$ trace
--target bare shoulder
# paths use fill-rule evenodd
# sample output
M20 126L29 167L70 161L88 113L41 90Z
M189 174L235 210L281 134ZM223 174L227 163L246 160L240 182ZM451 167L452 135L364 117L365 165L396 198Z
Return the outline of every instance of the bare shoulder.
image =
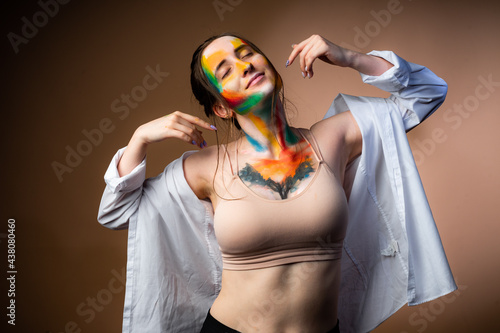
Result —
M211 191L212 181L213 176L216 169L218 152L217 146L211 146L200 150L190 155L185 159L183 164L184 174L187 182L199 199L204 199L208 197Z
M316 139L327 163L331 163L332 166L343 167L359 155L361 154L362 144L362 138L361 133L356 121L350 111L346 111L318 122L311 127L311 131Z

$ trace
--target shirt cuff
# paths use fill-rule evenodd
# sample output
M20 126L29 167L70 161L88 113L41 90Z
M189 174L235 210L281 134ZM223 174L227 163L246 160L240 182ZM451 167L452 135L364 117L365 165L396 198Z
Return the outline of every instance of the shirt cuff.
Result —
M130 173L122 177L120 177L117 166L121 158L126 147L123 147L115 154L105 174L104 179L108 187L112 193L123 192L128 192L136 189L140 187L143 183L145 179L146 171L146 158L143 159L140 164L135 167Z
M391 51L377 51L373 50L367 54L382 58L395 65L381 75L377 76L368 75L361 73L360 74L364 83L370 84L378 88L388 92L396 92L407 87L409 82L410 72L410 66L406 61Z

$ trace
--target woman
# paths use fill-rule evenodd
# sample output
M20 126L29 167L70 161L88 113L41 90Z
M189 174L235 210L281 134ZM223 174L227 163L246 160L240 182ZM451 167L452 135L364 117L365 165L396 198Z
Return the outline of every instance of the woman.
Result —
M216 130L215 126L198 118L178 111L140 126L112 164L115 176L107 178L108 187L102 200L99 221L114 228L120 228L130 221L147 224L149 219L168 222L162 212L185 204L161 206L162 196L151 199L161 186L178 187L175 183L183 176L192 193L205 204L209 201L214 212L213 223L219 254L214 254L213 236L196 234L192 238L201 237L211 261L219 255L222 259L222 276L217 276L221 264L216 262L211 281L221 285L204 298L213 300L200 332L339 332L338 313L345 302L339 299L342 247L354 263L354 258L343 242L346 235L348 215L359 215L351 206L356 204L355 181L347 169L360 169L358 156L388 155L387 163L397 159L399 146L387 153L384 141L401 140L399 133L412 128L436 109L444 99L447 85L422 66L413 68L400 58L389 61L380 56L362 54L342 48L317 35L296 44L286 62L287 68L296 61L303 77L313 78L313 65L316 58L333 65L355 69L367 78L387 76L396 97L391 108L398 110L397 134L380 133L380 152L367 152L366 141L392 114L390 108L384 120L373 120L372 124L347 110L314 124L310 130L292 128L286 121L281 77L263 53L249 41L231 34L224 34L209 39L196 50L191 66L193 92L209 117L227 120L242 130L243 135L230 143L208 147L200 129ZM204 148L181 159L182 174L143 184L143 177L131 176L144 166L147 146L169 138L177 138ZM414 274L413 268L376 257L383 270L391 269L406 272L393 284L400 294L427 284ZM200 330L200 314L191 314L195 321L175 326L166 323L168 315L159 313L158 320L142 317L144 331L155 330L189 331ZM364 313L368 323L359 324L341 321L343 331L372 328L403 304L391 300L395 305L380 306L385 312L377 313L378 322L372 319L373 313ZM437 275L444 276L446 282L436 290L424 289L422 297L436 297L455 289L445 258ZM409 261L421 253L409 254L406 243L401 244L395 239L384 241L382 255L393 258L398 252ZM131 298L140 284L133 275L128 275L124 331L131 329L133 311L127 308L127 299ZM140 280L162 280L154 284L161 290L164 284L178 285L183 278L163 278L168 274L159 270ZM419 87L408 98L403 95L413 89L398 88L394 78L411 81L413 75ZM351 297L357 300L357 318L371 299L372 295L360 297L357 289L353 287ZM161 304L161 312L177 312L172 307L178 296L172 295L150 304ZM377 207L379 213L389 211L401 217L401 205L381 202ZM160 253L176 251L179 240L162 246L161 237L144 249L170 247ZM132 265L130 257L136 258L136 231L129 231L129 270ZM170 268L183 272L190 262L178 263L176 257ZM363 102L365 107L380 108L381 98ZM396 182L394 190L403 199L406 188ZM444 257L438 237L435 251L440 258ZM168 225L159 228L167 234L177 233ZM196 268L183 275L191 279ZM131 308L137 307L141 300L129 303ZM172 317L180 322L185 321L180 314ZM190 298L180 304L197 303ZM376 204L378 187L373 187ZM193 213L184 209L181 216ZM375 179L386 172L376 172ZM417 301L414 294L408 301ZM201 254L194 250L193 258ZM159 201L158 207L149 202Z

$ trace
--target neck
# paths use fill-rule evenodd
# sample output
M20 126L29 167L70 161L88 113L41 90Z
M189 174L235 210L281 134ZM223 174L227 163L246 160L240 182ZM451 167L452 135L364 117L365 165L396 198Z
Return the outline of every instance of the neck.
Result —
M261 153L265 153L272 158L279 158L282 151L286 151L293 145L301 140L291 129L287 122L283 106L277 95L275 95L274 100L271 98L263 101L258 105L254 106L252 110L245 115L236 115L239 123L245 134L247 140L256 151Z

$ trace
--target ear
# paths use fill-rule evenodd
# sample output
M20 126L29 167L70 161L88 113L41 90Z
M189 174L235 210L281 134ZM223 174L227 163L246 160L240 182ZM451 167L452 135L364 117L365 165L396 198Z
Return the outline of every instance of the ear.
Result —
M230 109L225 108L224 106L219 103L217 103L213 106L213 110L216 115L222 118L231 118L233 115L233 111Z

